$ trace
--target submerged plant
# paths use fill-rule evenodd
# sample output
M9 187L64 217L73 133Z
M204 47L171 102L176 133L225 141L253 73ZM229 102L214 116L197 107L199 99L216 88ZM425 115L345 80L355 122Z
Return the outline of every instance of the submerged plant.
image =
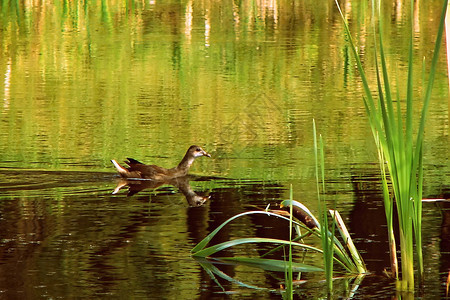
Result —
M416 256L419 269L419 278L423 279L422 237L421 235L423 168L423 144L425 123L431 95L442 38L444 26L444 19L448 1L444 0L437 36L426 89L422 105L421 115L418 121L417 129L414 125L413 63L413 29L411 21L411 32L409 44L408 65L408 73L406 85L406 101L401 101L400 97L395 98L392 96L390 76L387 66L387 62L383 45L382 18L380 1L372 0L373 19L377 18L377 25L372 22L375 44L374 50L375 56L377 95L373 96L357 50L352 38L348 25L337 1L335 1L344 22L345 31L361 77L365 93L364 103L374 138L378 147L384 194L384 203L387 220L391 257L391 270L394 276L397 277L397 262L395 244L395 238L393 232L393 201L396 201L400 234L400 244L402 268L402 278L397 287L402 290L414 290L414 239L416 244ZM392 185L393 199L391 198L388 183L388 178ZM414 12L414 1L411 0L411 16ZM402 102L406 107L406 112L402 112ZM418 130L415 139L413 131ZM385 169L385 163L387 167L388 174Z

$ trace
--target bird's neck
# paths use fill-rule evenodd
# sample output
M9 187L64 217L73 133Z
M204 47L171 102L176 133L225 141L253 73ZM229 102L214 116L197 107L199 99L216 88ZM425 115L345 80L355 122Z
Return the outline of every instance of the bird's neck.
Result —
M183 173L187 174L188 171L193 162L194 162L195 158L196 157L191 156L187 154L186 154L176 168L179 171Z

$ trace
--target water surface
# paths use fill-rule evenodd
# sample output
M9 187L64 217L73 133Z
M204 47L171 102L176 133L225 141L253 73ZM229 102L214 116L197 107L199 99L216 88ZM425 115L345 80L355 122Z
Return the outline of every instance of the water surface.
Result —
M270 1L205 3L192 1L108 2L95 3L73 2L37 3L4 1L0 8L0 72L2 76L0 118L0 277L0 291L8 298L103 297L146 298L223 298L225 293L237 298L270 297L279 298L278 289L283 276L254 269L232 266L222 266L229 275L251 285L271 290L259 290L220 280L223 290L189 254L193 246L229 217L250 209L263 209L269 204L273 207L288 197L291 183L295 197L316 212L312 123L313 117L326 144L327 200L335 199L373 275L364 279L354 297L392 295L394 287L380 275L388 265L384 216L381 200L376 153L362 102L362 87L343 34L342 23L332 2L318 5L316 1ZM167 167L175 166L191 144L199 144L212 154L213 159L199 158L190 171L195 175L189 183L193 192L208 199L200 206L192 205L178 187L165 185L153 190L147 189L127 198L126 189L112 195L118 181L109 159L123 160L128 157ZM425 149L425 197L449 197L449 124L446 61L442 54L439 63L427 127ZM427 203L424 207L424 247L427 278L425 290L437 297L444 294L443 284L449 268L448 207L444 204ZM398 1L383 10L389 66L403 98L408 38L409 1ZM437 26L440 1L416 1L420 13L414 15L416 68L418 75L424 57L430 60ZM345 8L370 80L374 81L369 5L359 1L346 1ZM220 241L246 236L287 236L287 229L282 223L250 218L233 224L219 237ZM298 288L299 297L317 298L322 293L321 276L307 274L308 283ZM419 95L424 92L419 74L414 84ZM237 249L235 254L255 255L254 249Z

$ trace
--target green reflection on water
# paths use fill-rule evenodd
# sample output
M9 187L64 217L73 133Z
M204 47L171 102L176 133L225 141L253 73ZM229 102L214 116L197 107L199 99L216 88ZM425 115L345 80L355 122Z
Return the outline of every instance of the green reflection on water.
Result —
M214 164L201 162L195 171L207 174L257 178L300 178L311 173L312 150L311 121L314 116L328 138L331 166L338 169L344 164L375 162L372 142L367 137L369 131L363 112L360 83L355 78L355 67L348 64L348 54L340 22L332 3L324 3L322 8L313 1L214 3L157 1L144 3L107 1L96 3L77 1L34 4L3 0L0 22L2 53L0 60L0 70L3 75L3 100L0 118L0 166L9 167L112 170L109 162L111 158L122 159L127 156L167 166L174 166L190 144L201 144L216 155ZM448 140L447 126L446 81L442 71L437 81L427 136L430 144L436 145L436 151L427 152L429 164L443 165L446 158L440 150ZM387 46L396 64L389 67L393 72L404 67L407 38L404 34L407 4L385 8L392 22L387 29ZM430 54L429 45L435 34L436 20L430 18L440 5L422 2L420 15L416 16L418 57ZM362 53L373 46L367 37L367 4L353 1L346 7ZM372 54L368 50L364 62L371 70ZM443 58L439 68L446 70ZM417 90L423 87L417 78Z
M122 160L129 157L167 167L176 166L190 144L200 144L213 155L213 160L198 160L193 167L193 173L239 179L253 179L279 183L281 191L257 199L257 203L286 198L281 187L292 184L299 201L314 199L312 124L313 117L326 140L327 178L333 185L339 203L353 202L351 176L357 177L376 163L375 150L362 103L362 92L354 66L350 65L341 23L333 2L303 1L245 1L237 2L155 1L81 1L27 2L2 0L0 10L0 100L0 167L81 171L115 171L109 159ZM81 286L95 286L84 291L90 296L103 292L94 289L109 283L101 271L114 278L112 291L160 294L163 285L176 297L179 290L195 296L204 281L192 261L183 261L196 239L208 234L210 218L220 224L220 219L244 211L245 196L271 191L262 184L239 191L212 184L220 198L194 212L181 200L174 210L164 202L177 203L170 194L149 205L152 194L127 200L109 195L114 187L109 181L79 186L79 172L74 187L57 186L38 190L9 191L0 201L13 216L4 216L9 229L20 237L38 233L34 239L45 243L39 259L31 254L29 268L23 268L22 278L39 269L28 288L35 294L33 285L52 285L56 276L61 283L54 295L66 295L66 278L80 278ZM448 116L446 66L442 56L427 128L425 154L427 189L431 195L448 182ZM389 69L403 82L402 73L395 70L404 68L408 38L404 26L409 11L407 1L395 1L384 13L391 23L387 25L385 42L391 56ZM347 1L346 10L369 76L373 83L371 40L367 38L368 24L367 4L362 1ZM439 1L416 1L421 4L420 14L414 17L417 31L416 57L429 56L436 29ZM109 248L108 240L118 243L105 257L108 265L98 270L85 268L98 262L91 260L94 250ZM43 264L53 261L54 255L59 255L57 274L49 277ZM260 274L243 272L245 278L254 277L263 287L266 283ZM244 224L237 231L252 231L260 227ZM163 263L155 268L149 265L155 256ZM53 180L51 174L44 179L40 176L30 182L38 184L45 179ZM126 280L122 271L138 280ZM417 77L415 85L420 92L422 85ZM420 71L421 60L414 67ZM11 270L19 270L14 262ZM153 285L154 278L161 281Z

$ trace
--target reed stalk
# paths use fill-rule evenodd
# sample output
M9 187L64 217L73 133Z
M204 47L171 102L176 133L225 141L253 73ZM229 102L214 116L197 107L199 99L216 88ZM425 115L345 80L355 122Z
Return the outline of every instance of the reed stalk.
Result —
M285 290L283 294L283 299L287 299L292 300L293 298L293 270L292 265L293 267L292 252L292 235L293 231L292 230L294 226L293 221L293 206L290 207L289 222L289 235L288 260L286 264L285 277ZM293 189L291 184L290 189L290 199L292 202L293 198Z
M382 181L383 191L383 198L386 218L387 222L388 236L390 258L391 268L391 277L397 279L398 279L398 263L396 245L394 232L393 225L394 199L390 196L388 184L388 176L386 170L384 154L379 141L379 137L376 133L375 138L375 142L377 146L378 156L379 162Z
M430 101L438 57L442 39L445 15L448 0L444 0L443 8L427 83L424 96L415 139L413 134L415 127L413 123L415 101L413 79L413 32L412 21L408 53L408 70L406 86L406 99L402 102L400 98L393 100L391 89L391 85L383 43L381 4L379 1L372 0L373 19L377 18L377 25L372 23L375 45L374 49L375 55L377 94L373 96L358 53L350 33L349 27L337 1L335 1L344 22L344 26L362 81L366 97L364 102L374 138L378 147L383 184L385 209L388 226L388 232L391 254L391 259L395 259L395 240L393 236L392 219L393 204L388 187L384 164L386 164L390 181L392 186L393 198L396 202L400 235L400 245L402 264L402 278L397 285L398 289L410 291L414 289L414 239L416 244L416 257L419 270L419 279L423 279L422 239L421 234L423 167L423 142L427 113ZM396 261L391 261L392 272L397 276ZM414 13L414 1L411 0L411 17ZM401 103L407 107L404 114L401 109Z
M313 128L314 148L315 162L316 184L319 216L320 220L320 234L323 253L323 259L328 295L331 295L333 290L333 252L334 246L333 242L334 238L334 221L332 224L331 237L329 236L328 227L328 221L326 203L321 197L322 194L325 194L324 161L323 140L321 135L317 139L317 134L315 121L313 119Z

